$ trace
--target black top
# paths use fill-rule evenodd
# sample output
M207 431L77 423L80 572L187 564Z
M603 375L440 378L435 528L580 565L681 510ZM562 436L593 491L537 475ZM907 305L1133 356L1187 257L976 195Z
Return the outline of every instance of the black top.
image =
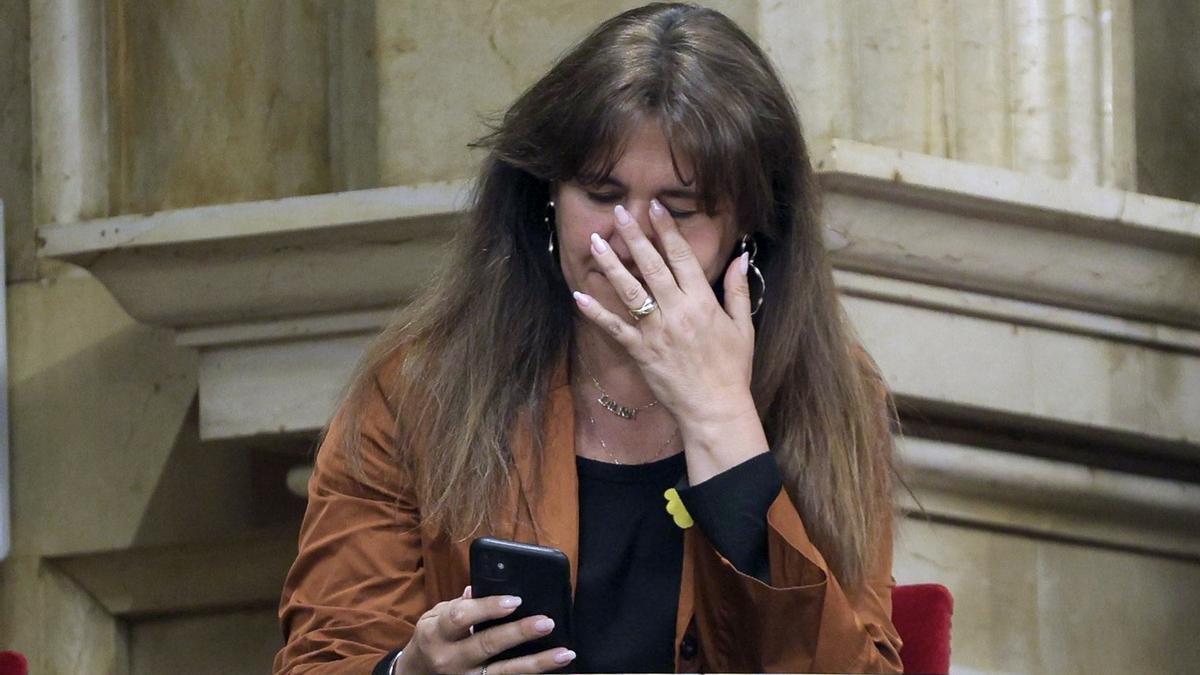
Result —
M573 621L575 660L568 668L576 672L674 672L674 636L682 569L683 533L666 510L665 490L673 486L702 533L735 568L769 583L766 514L783 481L771 454L760 454L697 485L687 487L684 452L658 461L639 465L620 465L577 457L579 484L579 552ZM373 672L383 675L398 649L382 658Z
M573 618L573 645L577 655L572 669L578 672L672 672L674 668L674 631L682 569L683 533L666 511L663 493L678 483L686 470L683 452L665 459L640 465L621 465L577 457L579 484L579 555Z
M757 456L692 487L687 487L684 453L642 465L618 465L578 457L580 520L578 574L572 623L577 657L571 668L577 672L673 672L675 668L674 637L682 569L683 533L666 510L665 490L675 486L695 523L718 550L739 570L769 582L766 514L782 483L776 463L770 453Z

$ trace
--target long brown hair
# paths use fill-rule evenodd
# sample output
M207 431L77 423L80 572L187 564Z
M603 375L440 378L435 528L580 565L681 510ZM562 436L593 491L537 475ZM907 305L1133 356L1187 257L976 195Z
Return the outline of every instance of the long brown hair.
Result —
M808 531L842 583L853 588L863 580L879 537L889 536L891 519L889 398L845 320L824 252L817 190L795 108L768 59L745 33L718 11L673 2L639 7L604 22L529 88L475 145L489 150L474 188L473 203L450 265L431 288L380 334L360 363L342 401L349 420L341 441L353 457L359 442L358 415L380 369L402 349L398 391L387 392L397 410L398 461L409 470L425 524L461 538L490 523L489 515L507 492L512 462L508 441L518 414L529 413L532 429L541 429L550 376L571 345L575 309L556 260L546 252L545 209L553 181L591 182L606 175L620 156L625 135L639 119L657 119L675 156L689 159L703 206L711 213L722 196L731 199L740 229L754 236L767 291L764 308L757 316L752 390L773 452ZM544 438L534 439L539 456Z

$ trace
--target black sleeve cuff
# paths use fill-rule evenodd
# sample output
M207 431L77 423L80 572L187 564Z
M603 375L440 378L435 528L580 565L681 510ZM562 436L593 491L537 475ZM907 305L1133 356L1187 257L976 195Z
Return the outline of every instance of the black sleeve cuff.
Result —
M769 557L767 549L767 534L766 513L782 487L782 476L771 452L758 455L724 471L696 485L678 489L681 500L695 521L719 553L732 563L738 571L751 575L769 585Z
M389 669L393 660L402 649L395 649L384 656L376 665L373 669L371 675L390 675Z

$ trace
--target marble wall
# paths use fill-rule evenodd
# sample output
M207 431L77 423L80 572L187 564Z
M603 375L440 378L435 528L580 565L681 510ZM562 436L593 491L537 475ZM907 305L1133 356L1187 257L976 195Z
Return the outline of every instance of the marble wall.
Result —
M809 140L819 145L837 137L1021 171L1043 176L1130 189L1134 186L1132 59L1129 37L1129 0L1076 1L1070 0L975 0L965 3L948 0L813 0L809 2L769 2L762 5L763 42L795 92Z
M499 112L548 68L555 58L601 21L625 9L644 3L625 1L598 3L569 1L493 3L488 6L466 0L435 3L377 1L377 39L379 66L379 141L381 185L408 184L468 177L475 173L480 157L464 146L484 132L483 118ZM757 32L757 2L750 0L727 0L705 3L724 12L752 34Z
M954 593L952 673L1189 673L1200 659L1200 643L1194 639L1197 624L1194 609L1200 602L1200 566L1193 561L1180 561L1053 540L993 532L949 524L928 523L915 516L905 521L897 536L894 573L900 583L941 583Z
M274 0L248 3L157 2L152 4L116 2L118 15L112 16L114 39L108 48L113 162L110 178L110 214L133 213L212 203L226 203L323 192L331 190L326 91L329 75L326 3L315 1Z

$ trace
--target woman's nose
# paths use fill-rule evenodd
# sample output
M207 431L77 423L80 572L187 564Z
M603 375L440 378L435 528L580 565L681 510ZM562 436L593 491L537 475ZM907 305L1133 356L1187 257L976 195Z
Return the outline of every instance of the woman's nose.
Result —
M630 200L623 205L625 209L636 221L644 234L649 240L657 245L657 238L650 220L649 208L649 201L635 200Z

